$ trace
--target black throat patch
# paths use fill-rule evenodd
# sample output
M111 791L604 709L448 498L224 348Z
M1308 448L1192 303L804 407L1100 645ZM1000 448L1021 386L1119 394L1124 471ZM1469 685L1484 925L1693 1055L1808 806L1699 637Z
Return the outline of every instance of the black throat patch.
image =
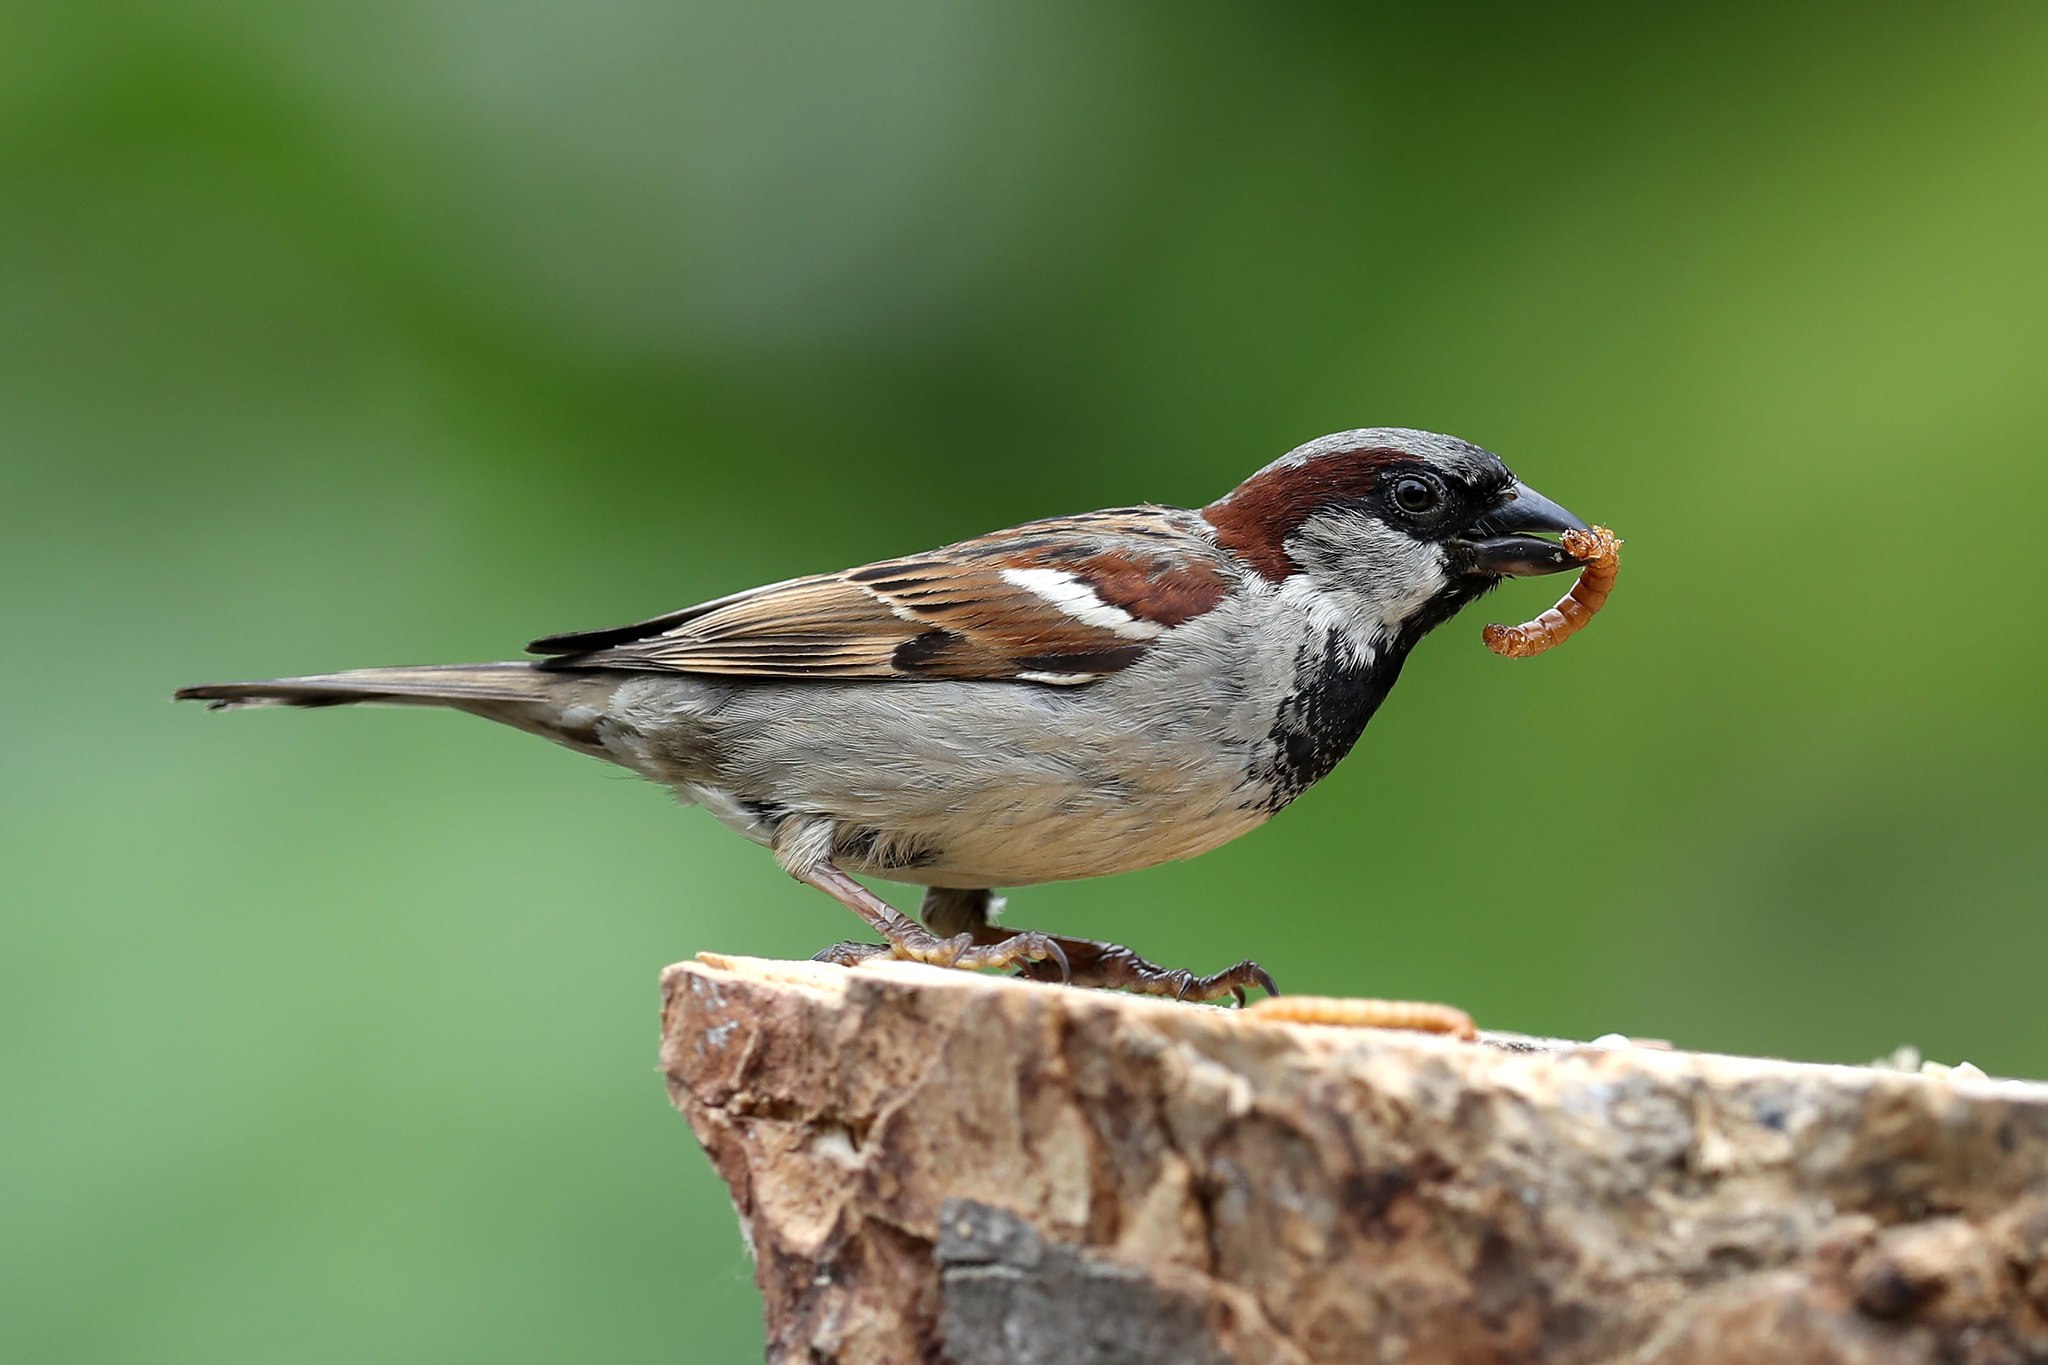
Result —
M1284 701L1267 738L1270 748L1251 776L1268 789L1252 806L1270 813L1278 812L1333 769L1349 753L1399 677L1407 656L1422 637L1494 586L1496 579L1474 579L1456 584L1411 618L1394 637L1384 642L1371 663L1360 664L1348 657L1343 641L1334 632L1321 641L1308 643L1297 656L1292 690Z
M1253 776L1266 790L1255 806L1270 813L1279 811L1334 768L1349 753L1397 679L1408 650L1404 641L1394 640L1372 662L1362 664L1349 657L1343 640L1334 632L1323 641L1306 645L1297 657L1292 691L1283 701L1268 736L1270 748Z

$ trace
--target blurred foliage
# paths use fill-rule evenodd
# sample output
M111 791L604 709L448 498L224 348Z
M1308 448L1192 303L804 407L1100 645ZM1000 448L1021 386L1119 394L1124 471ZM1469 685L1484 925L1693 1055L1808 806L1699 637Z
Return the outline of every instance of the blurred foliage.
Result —
M757 1299L724 1196L652 1072L657 969L700 948L801 956L853 927L754 849L646 786L510 732L428 712L208 715L167 703L174 684L353 665L510 656L533 634L626 620L757 582L923 547L1037 515L1145 500L1199 504L1300 439L1358 424L1431 426L1491 445L1536 486L1631 539L1614 606L1560 655L1507 664L1478 647L1479 611L1432 639L1350 763L1274 825L1194 864L1014 896L1014 920L1110 938L1197 968L1257 955L1290 989L1453 998L1491 1025L1583 1036L1616 1029L1712 1048L1861 1061L1904 1041L2002 1073L2046 1073L2048 746L2032 520L2047 499L2048 9L2036 4L1717 7L736 6L394 3L331 7L192 1L9 7L0 48L0 620L11 654L4 711L0 1355L12 1360L745 1359L758 1352ZM1509 587L1490 614L1533 612L1555 584Z

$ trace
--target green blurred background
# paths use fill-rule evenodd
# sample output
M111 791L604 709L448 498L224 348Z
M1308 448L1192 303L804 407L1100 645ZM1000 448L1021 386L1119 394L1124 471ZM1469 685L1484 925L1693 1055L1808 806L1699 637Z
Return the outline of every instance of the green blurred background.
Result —
M356 665L503 657L540 632L612 624L762 581L915 549L1030 517L1144 500L1200 504L1301 439L1359 424L1423 425L1490 445L1538 487L1631 539L1614 607L1561 654L1509 664L1479 647L1482 620L1545 606L1555 583L1516 586L1431 640L1349 764L1270 828L1190 865L1015 895L1012 917L1206 968L1257 955L1289 989L1456 999L1489 1025L1584 1036L1616 1029L1711 1048L1860 1061L1905 1042L2000 1073L2043 1074L2048 797L2038 525L2048 488L2048 6L1543 7L739 6L393 3L330 7L189 2L10 6L0 47L0 623L7 645L0 936L0 1355L10 1360L752 1359L759 1307L725 1197L654 1072L656 972L699 949L804 956L854 926L753 848L625 775L465 717L390 711L214 716L167 701L175 684Z

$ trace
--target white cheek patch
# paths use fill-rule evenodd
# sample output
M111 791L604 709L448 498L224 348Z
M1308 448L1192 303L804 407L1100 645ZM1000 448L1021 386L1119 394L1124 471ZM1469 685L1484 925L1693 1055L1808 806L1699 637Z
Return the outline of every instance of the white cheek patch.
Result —
M1360 630L1360 623L1333 594L1326 592L1306 573L1296 573L1283 582L1274 594L1278 600L1306 618L1314 631L1341 642L1350 663L1367 667L1375 661L1383 633L1370 627Z
M1303 569L1282 583L1279 595L1320 625L1335 621L1335 630L1358 654L1368 657L1449 587L1450 579L1441 549L1362 517L1312 519L1302 535L1290 540L1287 548Z
M1429 546L1423 546L1406 556L1402 574L1395 580L1408 584L1406 591L1386 594L1380 598L1382 623L1390 630L1420 610L1441 593L1448 585L1441 554Z
M1085 624L1110 631L1125 639L1148 640L1160 635L1163 628L1158 624L1137 618L1126 611L1102 601L1092 588L1067 571L1041 568L1023 569L1005 568L1001 576L1012 585L1028 591L1072 618ZM1053 681L1050 675L1040 681Z
M1276 594L1279 600L1304 615L1317 630L1327 633L1349 634L1357 624L1339 602L1321 588L1312 577L1305 573L1296 573L1280 584Z
M1434 546L1387 534L1378 534L1361 545L1354 561L1354 569L1339 582L1325 585L1351 599L1351 609L1360 623L1379 636L1389 636L1445 589L1448 583L1441 554Z

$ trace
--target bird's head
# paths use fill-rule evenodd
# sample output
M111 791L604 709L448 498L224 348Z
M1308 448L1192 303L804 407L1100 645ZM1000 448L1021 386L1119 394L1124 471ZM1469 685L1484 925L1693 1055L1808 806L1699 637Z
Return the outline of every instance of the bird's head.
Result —
M1540 534L1586 529L1585 522L1518 481L1495 454L1454 437L1410 429L1374 428L1335 433L1304 444L1262 469L1202 512L1222 545L1268 583L1325 599L1366 643L1396 642L1403 648L1507 577L1536 576L1581 567L1563 548Z

